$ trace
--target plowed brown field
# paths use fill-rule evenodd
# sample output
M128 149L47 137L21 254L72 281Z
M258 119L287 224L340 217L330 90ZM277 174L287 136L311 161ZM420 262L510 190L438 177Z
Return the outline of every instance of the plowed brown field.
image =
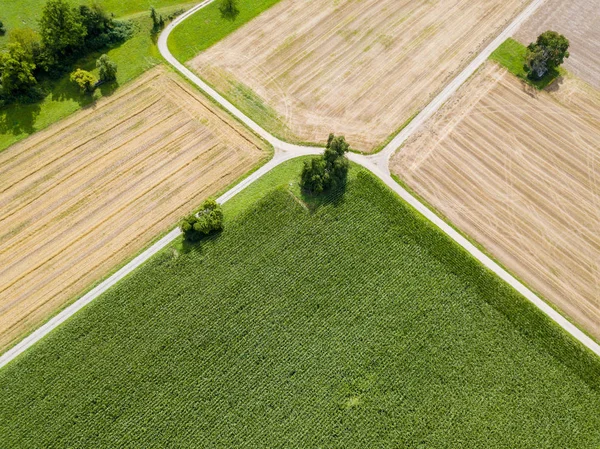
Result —
M488 63L476 76L463 86L453 101L447 104L429 123L425 130L408 142L392 160L392 171L457 226L471 236L499 260L596 337L600 337L600 93L578 79L566 78L555 92L539 92L530 88L496 64Z
M565 35L570 41L570 57L565 60L565 67L600 90L600 2L596 0L546 0L543 6L521 27L516 35L517 39L526 44L535 40L539 34L549 29L557 31Z
M156 68L111 97L101 101L94 109L88 109L0 153L0 351L29 329L37 325L80 292L147 245L155 236L172 226L181 216L255 166L265 154L263 144L172 74Z
M344 134L354 149L369 151L383 142L427 103L478 51L486 42L496 35L528 1L523 0L356 0L283 0L239 30L201 54L190 63L192 68L267 129L287 139L316 142L323 142L330 132Z

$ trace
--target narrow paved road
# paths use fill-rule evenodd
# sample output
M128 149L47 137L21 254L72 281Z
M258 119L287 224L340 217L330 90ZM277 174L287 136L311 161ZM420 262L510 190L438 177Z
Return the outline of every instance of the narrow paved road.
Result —
M481 251L397 183L391 177L389 166L389 159L417 129L427 121L488 58L490 54L524 22L525 22L545 0L533 0L509 25L503 32L499 35L455 78L378 154L367 156L352 154L348 158L373 172L405 201L418 211L488 268L514 288L591 351L600 356L600 346L547 304L524 285ZM244 114L176 59L170 52L167 44L169 35L175 27L214 0L207 0L192 8L167 26L159 38L158 44L159 50L165 59L177 70L242 122L274 147L274 156L269 162L218 199L219 203L224 203L253 182L283 162L296 157L321 153L319 148L294 145L277 139ZM175 229L168 234L111 276L27 337L0 357L0 369L92 301L129 274L181 235L179 229Z

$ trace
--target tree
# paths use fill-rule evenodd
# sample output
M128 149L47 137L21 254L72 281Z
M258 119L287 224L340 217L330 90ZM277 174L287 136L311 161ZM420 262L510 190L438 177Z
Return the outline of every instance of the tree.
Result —
M87 34L87 30L83 23L82 18L77 9L70 8L68 3L64 0L48 0L42 12L42 16L39 22L40 26L40 33L43 47L51 61L49 62L54 63L61 56L69 56L73 54L83 47L85 38Z
M313 158L305 163L301 174L300 187L307 192L319 194L329 189L336 189L344 187L346 182L349 164L345 154L349 149L349 145L343 136L337 136L330 134L324 154L322 156Z
M70 80L78 85L82 91L87 93L91 93L95 90L95 85L97 81L93 74L87 71L80 69L76 69L70 76Z
M208 199L202 204L198 213L184 218L180 223L180 228L183 233L186 240L193 242L200 240L203 236L223 230L223 214L221 206L213 199Z
M2 85L2 93L12 97L27 93L37 82L33 74L36 66L30 59L20 44L16 43L9 43L7 47L7 51L0 54L0 78Z
M239 13L239 9L237 7L237 0L221 0L219 7L222 17L229 20L235 20L235 19Z
M15 29L10 32L9 39L9 43L15 43L20 45L25 53L26 56L29 61L36 64L40 61L42 50L39 34L28 28L22 28L20 29Z
M5 35L6 31L6 30L2 21L0 19L0 36Z
M569 42L566 37L554 31L547 31L538 36L537 40L529 45L526 58L527 62L525 68L528 72L528 76L533 79L540 79L550 71L556 70L564 61L564 59L569 57Z
M96 62L96 65L99 70L99 80L102 82L110 82L116 80L116 76L118 68L116 63L110 60L106 54L102 54Z
M164 28L165 21L163 16L157 13L154 7L151 7L150 12L150 16L153 22L153 26L152 31L153 33L157 33L159 31Z

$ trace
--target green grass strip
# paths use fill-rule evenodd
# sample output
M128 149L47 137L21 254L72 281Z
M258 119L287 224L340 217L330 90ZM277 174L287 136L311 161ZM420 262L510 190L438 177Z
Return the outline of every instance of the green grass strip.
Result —
M564 74L564 69L560 68L556 70L549 71L544 77L539 80L533 80L528 77L525 68L527 51L527 47L514 39L509 38L504 42L490 55L490 59L497 62L518 77L530 85L540 90L544 89L560 76Z
M216 0L187 19L174 29L169 38L169 48L172 54L181 62L186 62L242 26L281 0L241 0L236 3L240 13L233 21L223 18L219 9L220 1Z

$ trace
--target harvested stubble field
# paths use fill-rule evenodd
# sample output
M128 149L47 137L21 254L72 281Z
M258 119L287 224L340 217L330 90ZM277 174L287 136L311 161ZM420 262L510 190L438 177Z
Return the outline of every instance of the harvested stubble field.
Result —
M461 230L476 240L501 262L596 337L600 335L600 93L578 79L569 76L553 88L554 92L536 91L493 63L488 63L475 77L462 87L455 99L441 110L422 133L406 144L392 160L392 171Z
M161 69L154 69L111 97L0 153L0 350L41 322L81 291L137 252L207 197L223 188L256 165L265 154L263 144L230 119L177 77Z
M199 55L189 63L192 68L262 126L284 139L299 141L322 142L332 128L345 136L355 150L371 151L399 129L468 62L475 53L491 38L528 2L524 0L361 0L319 0L308 2L301 0L283 0L237 31Z
M419 216L363 169L353 168L346 194L318 200L300 195L297 185L301 161L293 161L275 170L225 205L226 223L224 232L187 252L171 246L0 372L0 447L222 447L226 448L299 447L357 448L378 447L446 447L493 448L502 447L588 448L600 445L600 362L554 325L546 317Z
M570 57L565 60L565 67L600 90L600 3L596 0L546 0L543 6L521 27L516 35L517 39L527 44L535 39L541 33L549 29L557 31L565 35L570 41Z

